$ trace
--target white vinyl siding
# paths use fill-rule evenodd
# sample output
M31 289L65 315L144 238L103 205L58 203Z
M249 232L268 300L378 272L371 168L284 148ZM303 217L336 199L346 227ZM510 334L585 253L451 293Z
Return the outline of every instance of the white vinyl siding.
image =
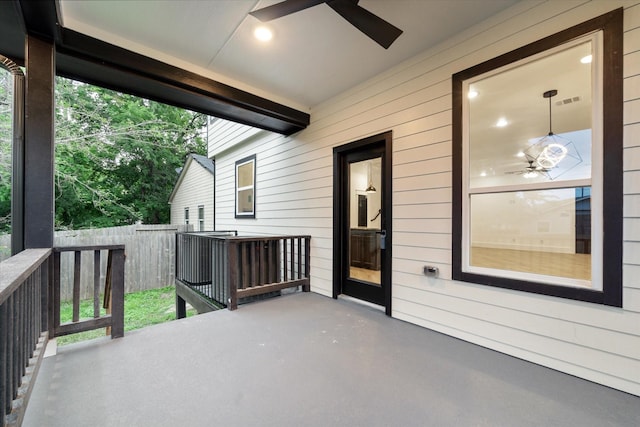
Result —
M204 206L205 215L204 220L204 229L213 229L213 206L214 176L195 160L191 159L185 164L186 169L181 181L175 191L171 204L171 224L184 224L184 209L189 206L190 214L189 222L194 230L198 230L198 206Z
M237 144L246 140L262 131L262 130L250 126L228 121L223 119L217 119L212 122L210 121L207 129L208 133L208 149L209 157L212 158L212 153L219 153L229 149Z
M333 147L390 130L393 134L393 211L392 316L496 350L638 395L640 390L640 88L640 1L599 0L590 2L522 2L430 50L423 53L311 110L311 126L290 138L264 132L230 150L215 151L218 183L216 195L218 229L238 229L242 233L311 235L311 290L330 297L332 293ZM624 169L623 308L616 308L451 280L451 230L452 172L451 168L452 74L612 10L620 6L625 6L624 34ZM234 220L234 181L235 161L257 153L258 220L250 222ZM441 275L437 278L423 276L423 265L438 266Z

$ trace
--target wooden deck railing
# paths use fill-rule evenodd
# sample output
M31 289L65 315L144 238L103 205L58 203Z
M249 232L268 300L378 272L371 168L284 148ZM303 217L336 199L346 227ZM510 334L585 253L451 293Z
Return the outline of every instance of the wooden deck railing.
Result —
M236 309L239 303L248 298L266 294L288 288L301 286L304 291L309 291L310 263L310 236L266 236L238 237L235 232L194 232L190 233L177 233L176 238L176 291L177 317L185 317L185 300L190 302L199 312L210 311L218 307L227 307L232 310Z
M53 248L53 282L51 298L52 302L49 308L49 321L52 326L51 336L54 337L101 328L107 328L113 338L123 337L124 333L124 273L125 249L124 245L98 245L100 246L59 247ZM71 321L61 325L60 310L60 274L61 254L65 252L73 252L74 258L73 291L73 308ZM80 299L81 255L83 251L93 252L93 319L80 320ZM107 262L104 287L101 286L101 251L107 251ZM100 304L101 292L103 296L103 307L107 309L106 314L101 314Z
M50 249L28 249L0 263L0 361L0 427L21 425L32 388L49 338L98 328L111 327L111 338L122 337L124 332L124 245L111 245L107 246L61 247ZM60 254L69 251L74 252L74 290L72 323L64 324L60 323ZM82 251L92 251L94 263L94 318L81 321L79 317L80 295L80 255ZM111 314L100 315L99 303L101 288L100 277L101 251L108 251L108 256L104 294L110 303Z
M49 279L50 257L51 249L29 249L0 263L0 349L0 426L21 424L29 397L33 386L48 337L47 329L47 303Z

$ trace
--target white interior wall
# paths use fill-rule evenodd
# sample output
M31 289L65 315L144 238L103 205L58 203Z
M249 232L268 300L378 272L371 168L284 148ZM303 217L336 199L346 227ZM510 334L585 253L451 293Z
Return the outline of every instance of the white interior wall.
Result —
M575 253L575 189L561 189L542 192L536 191L505 193L492 193L474 196L472 200L471 237L472 246L478 247L562 253Z
M599 0L591 1L570 1L525 1L444 43L413 58L312 110L311 126L290 138L266 133L216 156L217 174L217 228L264 234L311 234L311 290L327 296L332 295L333 147L389 130L393 131L393 214L392 316L568 373L640 395L640 1ZM452 190L451 159L451 74L619 7L625 6L624 31L624 149L624 307L617 308L455 281L451 280L451 212ZM251 154L257 154L256 219L233 219L233 162ZM423 265L439 266L440 275L436 278L422 276Z
M381 207L381 180L379 174L372 173L372 182L378 191L371 193L366 193L364 190L369 186L368 169L368 165L367 161L351 164L351 169L352 189L355 190L350 192L350 222L351 228L356 228L358 223L358 195L365 195L367 198L367 224L366 228L376 229L380 229L381 219L379 215L375 220L371 221L377 215L378 211ZM372 168L372 170L379 170L379 168ZM380 163L379 159L376 160Z

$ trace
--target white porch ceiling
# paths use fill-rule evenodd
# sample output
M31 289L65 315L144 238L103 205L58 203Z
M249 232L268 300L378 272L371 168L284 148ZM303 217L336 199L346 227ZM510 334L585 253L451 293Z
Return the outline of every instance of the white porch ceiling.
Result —
M279 2L272 0L129 0L105 0L83 1L59 0L62 25L65 27L166 63L174 65L301 110L307 110L478 23L516 3L519 0L360 0L361 6L403 30L402 34L387 51L356 29L326 5L322 4L268 23L274 34L273 40L267 44L258 42L253 36L253 29L261 23L248 12Z

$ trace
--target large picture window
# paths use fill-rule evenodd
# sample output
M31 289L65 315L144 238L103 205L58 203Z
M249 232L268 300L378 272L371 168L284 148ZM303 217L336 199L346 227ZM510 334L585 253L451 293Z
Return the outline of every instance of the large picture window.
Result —
M255 218L255 181L256 159L255 155L237 161L235 165L236 201L235 218Z
M457 74L453 76L454 110L453 117L454 133L453 279L613 305L621 306L622 138L622 57L621 53L622 9L587 22Z

